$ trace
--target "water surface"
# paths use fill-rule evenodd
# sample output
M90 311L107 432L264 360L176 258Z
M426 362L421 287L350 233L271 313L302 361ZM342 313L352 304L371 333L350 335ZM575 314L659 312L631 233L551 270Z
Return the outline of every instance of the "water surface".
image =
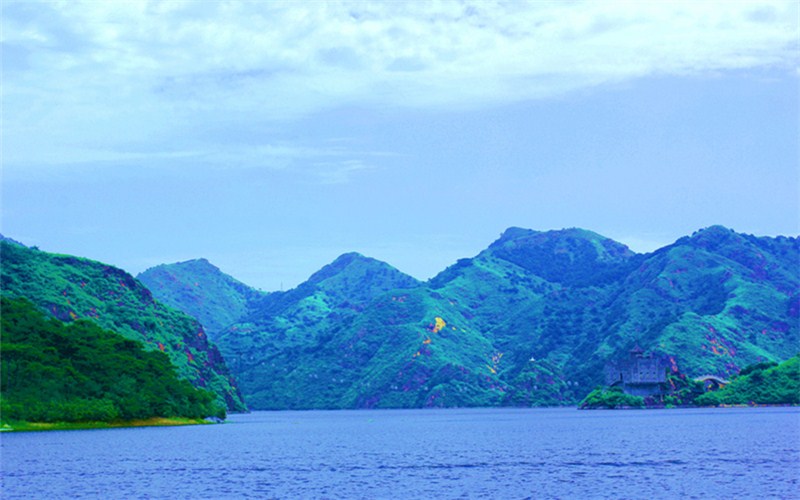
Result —
M209 426L120 429L2 434L2 499L10 498L447 498L800 498L800 408L746 408L630 411L579 411L572 409L362 410L356 411L264 412L231 416L226 424Z

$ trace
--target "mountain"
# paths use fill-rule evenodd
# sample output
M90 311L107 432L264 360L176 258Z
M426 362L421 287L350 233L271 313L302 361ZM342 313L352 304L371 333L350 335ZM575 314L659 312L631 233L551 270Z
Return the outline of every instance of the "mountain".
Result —
M0 234L0 241L3 241L7 243L12 244L19 246L26 247L24 244L11 238L7 237L2 234Z
M101 328L90 321L62 322L46 316L26 299L1 297L3 314L0 320L3 354L1 359L2 420L7 421L56 422L133 420L163 417L201 419L210 416L225 418L224 407L215 403L216 395L212 392L195 388L188 381L179 379L174 367L163 352L144 350L142 344Z
M542 232L512 227L474 258L462 259L424 284L383 263L355 254L345 254L293 290L269 294L253 303L245 315L219 333L218 341L253 408L317 408L536 405L575 404L602 381L605 362L624 356L636 344L653 353L670 357L672 365L693 376L712 374L727 377L750 363L785 360L797 353L800 342L800 239L749 236L715 225L651 253L638 255L621 244L591 231L576 228Z
M198 319L211 339L215 339L218 332L247 314L253 303L266 294L244 284L223 272L205 259L197 259L179 263L159 265L140 273L137 277L161 302L171 307L181 310Z
M798 315L800 306L800 239L783 237L771 238L744 235L720 226L711 226L649 255L622 283L623 294L608 304L612 312L606 324L609 333L598 353L617 350L634 339L642 345L651 346L659 352L675 356L685 373L735 375L741 367L760 361L782 361L797 353L800 342Z
M753 361L786 359L796 353L800 340L796 316L800 274L797 264L800 251L797 238L758 238L740 234L716 225L648 255L637 255L598 235L567 230L533 234L516 230L506 233L486 251L431 280L431 286L453 302L466 301L466 311L475 316L474 321L500 351L514 356L504 370L508 396L505 403L528 404L541 401L543 389L550 399L570 400L602 381L603 367L608 360L620 358L637 343L656 353L671 356L674 364L687 373L729 375ZM559 369L552 383L540 377L538 365L547 361Z
M157 302L147 288L129 274L117 268L98 262L73 256L53 254L4 242L0 243L2 259L0 274L3 296L11 298L25 298L32 302L41 310L62 321L69 322L79 319L89 320L126 338L143 343L149 350L159 350L167 354L181 377L191 382L195 387L212 390L230 411L244 411L246 407L232 375L217 347L209 342L201 325L193 317Z
M341 373L342 368L337 363L338 356L331 342L338 332L348 331L346 327L367 311L373 299L392 290L403 290L420 286L420 282L384 263L353 252L341 256L317 272L297 288L284 292L274 292L261 300L255 311L220 333L220 344L225 346L227 359L243 377L239 381L250 400L255 401L258 408L287 408L337 407L336 395L314 389L315 381L321 376L338 388L345 380L354 381L353 373ZM297 364L304 368L298 372L289 369ZM320 349L328 349L323 353L317 354Z
M490 245L485 254L518 266L526 272L551 282L571 286L591 285L603 284L618 277L622 265L635 255L626 246L587 230L574 228L557 231L540 232L521 228L510 228L503 233L499 239Z

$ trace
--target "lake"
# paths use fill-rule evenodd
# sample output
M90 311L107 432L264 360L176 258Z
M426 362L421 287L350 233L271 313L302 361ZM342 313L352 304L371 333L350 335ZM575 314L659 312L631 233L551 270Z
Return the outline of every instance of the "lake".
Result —
M232 416L222 425L1 434L2 498L171 498L473 498L800 498L800 408L738 408L624 411L580 411L573 409L490 409L263 412Z

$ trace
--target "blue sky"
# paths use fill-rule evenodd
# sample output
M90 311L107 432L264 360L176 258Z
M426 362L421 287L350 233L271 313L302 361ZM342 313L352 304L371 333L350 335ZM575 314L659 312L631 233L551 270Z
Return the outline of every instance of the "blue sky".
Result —
M2 3L2 233L46 250L94 258L136 273L156 264L205 257L243 282L268 290L293 287L343 252L356 251L385 261L423 280L460 258L475 255L510 225L542 230L581 226L622 242L637 251L650 251L705 226L720 224L755 235L798 235L799 39L797 2L269 2L20 2Z

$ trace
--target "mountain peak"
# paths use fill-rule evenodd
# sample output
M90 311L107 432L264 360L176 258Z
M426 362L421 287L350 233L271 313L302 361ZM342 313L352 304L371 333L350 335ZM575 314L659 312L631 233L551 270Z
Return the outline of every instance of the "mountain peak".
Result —
M4 234L0 234L0 241L2 241L19 246L26 247L27 249L27 246L20 242L8 237L3 235Z
M715 224L699 230L697 232L713 231L729 233L734 231L734 230L726 227L726 226L718 224Z
M348 265L354 262L361 262L365 263L374 262L381 262L356 252L349 252L341 255L335 259L332 263L332 265L338 264L341 265Z
M580 239L601 242L612 242L621 247L625 246L593 231L575 227L544 231L539 231L512 226L505 230L498 239L492 245L504 244L509 242L520 241L524 241L530 243L541 243L552 240Z
M688 240L694 246L709 249L716 249L732 241L740 240L741 236L733 230L720 225L713 225L694 232Z
M735 231L724 226L720 225L712 225L705 228L700 229L694 232L691 237L693 238L706 237L723 237L731 235L736 234Z
M611 271L611 268L623 263L635 255L627 246L591 231L579 228L568 228L543 232L513 227L506 230L499 239L490 245L486 252L490 255L508 261L552 282L573 283L581 282L598 273Z
M219 268L214 265L205 258L198 258L177 262L169 264L160 264L147 269L139 275L148 275L154 272L163 271L174 273L178 269L198 271L198 270L211 271L217 271L221 272Z
M366 256L356 252L351 252L340 255L332 262L322 268L311 276L306 283L318 284L335 277L343 273L352 274L368 274L373 273L390 275L396 277L402 277L401 281L407 281L406 278L415 282L417 281L406 275L385 262Z
M524 250L538 247L547 248L554 252L563 253L576 245L590 245L595 248L598 259L603 260L625 258L634 255L626 245L617 242L592 231L580 228L566 228L558 230L538 231L516 227L510 227L501 234L500 238L490 245L489 249Z
M158 300L198 318L212 337L225 326L244 314L252 302L259 299L263 294L223 272L205 258L199 258L172 264L164 264L150 268L137 276L152 292Z
M187 266L205 268L209 268L215 270L219 270L219 268L206 259L201 257L201 258L192 259L184 262L179 262L174 265L179 266Z
M379 261L366 257L356 252L350 252L341 255L334 260L330 264L326 265L310 276L307 282L316 283L321 282L342 272L352 264L357 263L364 265L369 265L373 263L379 263Z
M530 236L537 234L540 234L540 232L529 229L513 226L508 228L501 233L500 237L496 242L506 241L510 241Z

